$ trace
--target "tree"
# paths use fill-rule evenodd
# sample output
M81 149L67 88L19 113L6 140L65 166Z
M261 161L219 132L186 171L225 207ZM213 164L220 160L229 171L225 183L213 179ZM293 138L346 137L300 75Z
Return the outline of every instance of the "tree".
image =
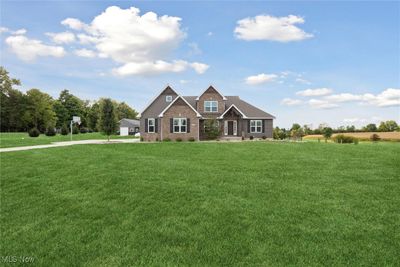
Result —
M88 125L87 126L93 131L98 131L98 124L100 108L99 103L95 102L90 108L88 113L87 116Z
M39 129L39 131L43 132L49 127L54 127L56 123L57 118L55 113L53 110L53 103L54 101L49 94L44 93L37 89L31 89L26 93L27 99L27 104L25 112L23 118L27 124L30 128L35 127Z
M116 113L114 105L111 99L107 98L106 99L102 99L100 102L100 110L99 127L102 132L108 136L108 142L110 139L110 135L116 132L117 128L117 118L115 113Z
M388 120L390 121L382 122L381 122L378 128L379 131L384 132L390 132L395 131L399 128L396 122L392 120Z
M371 123L369 124L364 127L363 126L363 131L369 132L373 132L377 131L377 127L376 124Z
M346 128L346 132L355 132L356 129L354 125L350 125L352 126L347 126Z
M6 69L0 66L0 111L1 131L14 131L27 130L24 123L22 119L25 107L25 98L23 93L12 87L16 86L21 85L20 81L17 79L9 77L8 73Z
M296 139L296 141L299 137L301 140L304 135L304 131L301 127L300 124L296 123L295 122L292 126L290 133L292 137Z
M328 139L331 138L333 132L332 128L328 127L325 127L323 130L323 135L325 139L325 141L326 143Z
M117 112L118 120L120 120L124 118L132 119L136 119L138 114L137 112L124 102L122 102L117 104Z
M82 125L85 125L84 110L84 101L73 95L69 91L65 89L65 90L61 91L60 95L55 106L55 111L57 115L58 120L57 122L57 126L60 127L64 124L69 124L73 116L77 116L81 117Z
M220 130L219 125L217 120L213 119L208 119L204 121L204 131L205 135L209 140L216 139L220 134Z

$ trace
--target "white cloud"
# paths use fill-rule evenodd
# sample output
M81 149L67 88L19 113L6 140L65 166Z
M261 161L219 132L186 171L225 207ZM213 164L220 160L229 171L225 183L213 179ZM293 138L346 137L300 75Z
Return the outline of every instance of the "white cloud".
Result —
M92 58L96 57L96 53L94 51L86 49L79 49L74 51L74 54L81 57Z
M75 41L75 36L73 33L69 32L63 32L59 33L45 33L50 37L54 43L61 44L65 43L66 44L71 43Z
M323 109L330 109L338 107L338 105L333 103L331 103L328 101L316 99L310 99L308 103L312 108Z
M61 24L70 28L74 30L80 30L84 29L87 25L79 20L74 18L67 18L61 22Z
M63 57L65 55L65 51L63 47L59 46L55 46L47 45L43 44L40 40L30 39L25 36L21 35L14 36L9 36L5 41L14 53L21 59L27 61L31 61L36 59L36 57L41 56Z
M0 34L3 33L9 32L9 29L6 27L0 27Z
M362 94L356 94L346 93L330 95L323 98L329 101L338 103L341 102L358 102L362 104L367 104L381 107L400 106L400 89L391 88L387 88L387 89L380 93L376 95L370 93Z
M196 62L191 63L183 60L170 60L172 53L180 44L186 36L180 25L181 18L166 15L160 16L153 12L148 12L140 16L140 9L133 7L124 10L116 6L112 6L107 8L104 12L94 18L90 24L86 24L77 19L69 18L61 22L72 29L83 31L77 35L81 44L91 45L100 57L105 58L109 58L122 65L114 69L113 73L120 75L151 74L170 72L180 72L190 68L201 74L208 69L208 65Z
M328 88L317 88L315 89L308 89L301 91L296 92L296 95L305 96L322 96L327 95L333 92L333 90Z
M263 73L256 75L247 77L245 80L246 83L250 85L255 85L262 84L268 82L270 82L274 80L278 77L276 74L268 74Z
M190 63L186 61L180 60L176 60L172 62L168 62L161 60L155 61L141 62L135 63L137 62L131 62L127 63L120 67L113 69L113 73L120 76L135 75L147 75L145 74L152 75L159 74L167 72L181 72L189 68L193 68L197 73L202 74L208 67L207 65L200 63L194 62L196 63Z
M281 102L282 105L292 106L297 105L299 105L303 103L302 101L298 99L284 98Z
M211 31L207 33L208 36L212 36L213 35L213 31L212 33Z
M17 30L13 32L12 33L12 34L17 35L22 35L26 34L27 30L23 28L18 30Z
M367 120L368 119L363 119L359 118L355 117L357 118L347 118L343 119L343 122L346 123L351 123L362 122L366 122Z
M267 15L259 15L252 18L246 18L238 21L234 32L237 38L249 41L254 40L266 40L283 42L298 41L313 37L313 35L304 31L296 26L296 24L303 24L304 20L302 17L291 15L284 17L275 17Z
M190 82L189 80L180 80L179 82L182 84L186 84Z
M305 84L309 84L307 85L311 84L311 82L303 78L296 78L296 80L295 81L299 83Z

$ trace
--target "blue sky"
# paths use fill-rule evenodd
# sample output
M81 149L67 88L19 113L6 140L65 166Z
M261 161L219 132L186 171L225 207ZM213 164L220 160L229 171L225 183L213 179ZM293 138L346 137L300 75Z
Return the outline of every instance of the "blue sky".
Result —
M226 95L237 95L277 117L275 125L288 128L293 122L315 126L321 123L327 123L332 126L349 125L353 124L358 126L389 119L400 120L400 42L400 2L252 2L238 1L232 2L128 1L1 1L1 63L12 75L22 80L21 90L38 88L57 98L61 89L68 89L79 97L92 100L107 97L126 102L139 111L168 83L183 95L198 95L211 83Z

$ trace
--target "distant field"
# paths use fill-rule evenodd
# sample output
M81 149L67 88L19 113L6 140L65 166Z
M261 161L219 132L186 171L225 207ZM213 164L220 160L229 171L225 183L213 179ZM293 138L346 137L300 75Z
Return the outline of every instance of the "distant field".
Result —
M37 145L49 144L53 142L70 141L70 135L66 135L66 136L58 134L55 136L50 137L42 134L38 137L31 137L26 133L0 133L0 148ZM77 134L73 135L72 140L82 140L103 139L107 139L107 136L100 133L86 133L84 134ZM132 136L124 136L115 135L111 136L112 139L129 138L135 138Z
M358 132L354 133L343 133L333 134L333 138L336 135L341 134L356 137L362 140L369 140L371 135L375 133L378 134L381 139L387 141L400 141L400 132ZM323 139L325 138L321 135L308 135L303 138L305 139Z
M167 143L88 145L15 152L1 153L1 178L0 255L23 255L35 258L34 266L399 266L400 236L400 165L400 143L381 142L377 143L366 142L355 145L309 142L296 143L261 142Z

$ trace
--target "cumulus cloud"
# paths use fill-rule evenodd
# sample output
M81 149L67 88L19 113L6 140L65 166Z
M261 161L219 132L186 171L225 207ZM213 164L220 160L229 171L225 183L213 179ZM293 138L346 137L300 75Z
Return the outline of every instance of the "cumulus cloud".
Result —
M0 33L4 33L9 32L9 29L6 27L0 27Z
M344 102L358 102L362 104L368 104L380 107L384 107L399 106L400 104L400 89L391 88L387 88L387 89L376 95L370 93L362 94L355 94L347 93L335 94L324 97L324 99L328 101L337 103Z
M323 109L330 109L338 107L338 105L325 100L315 99L310 99L308 103L312 108Z
M333 90L328 88L317 88L315 89L308 89L301 91L296 92L296 95L305 96L322 96L327 95L333 92Z
M22 35L26 34L27 30L23 28L19 29L15 31L13 31L6 27L0 27L0 33L8 33L14 35Z
M193 68L196 72L200 74L204 72L208 67L207 65L201 63L193 62L195 63L190 63L186 61L182 60L176 60L171 62L167 62L162 60L156 60L158 61L138 62L140 63L132 62L127 63L120 67L113 69L113 73L120 76L135 75L152 75L159 74L167 72L181 72L189 68Z
M74 54L80 57L92 58L96 57L96 53L94 51L87 49L79 49L74 51Z
M281 102L282 105L292 106L297 105L299 105L303 103L302 101L298 99L284 98Z
M192 63L181 60L169 60L173 52L180 44L186 36L180 25L181 18L166 15L160 16L153 12L148 12L140 16L140 9L133 7L124 10L116 6L112 6L107 8L104 12L94 18L90 24L86 24L79 20L74 18L68 18L62 21L62 24L74 30L81 31L77 36L81 44L92 45L94 49L101 58L109 58L122 65L112 70L116 75L152 74L170 72L180 72L190 68L200 74L205 72L209 66L203 63L195 62Z
M305 22L303 18L295 15L291 15L284 17L277 17L266 15L257 15L259 16L246 18L238 21L234 32L237 38L248 41L257 40L266 40L282 42L298 41L306 39L313 37L313 34L307 33L295 25L298 24L302 24Z
M75 36L73 33L69 32L63 32L59 33L47 33L45 34L51 37L52 41L57 44L66 44L71 43L75 41Z
M274 80L278 77L276 74L268 74L263 73L256 75L247 77L245 80L246 84L253 85L257 85L262 84L268 82L270 82Z
M39 56L63 57L66 54L64 48L60 46L55 46L47 45L43 44L40 40L30 39L23 35L18 35L14 36L9 36L5 41L12 51L21 59L27 61L33 61Z
M74 18L67 18L62 21L61 24L70 28L74 30L80 30L84 29L87 25L79 20Z

